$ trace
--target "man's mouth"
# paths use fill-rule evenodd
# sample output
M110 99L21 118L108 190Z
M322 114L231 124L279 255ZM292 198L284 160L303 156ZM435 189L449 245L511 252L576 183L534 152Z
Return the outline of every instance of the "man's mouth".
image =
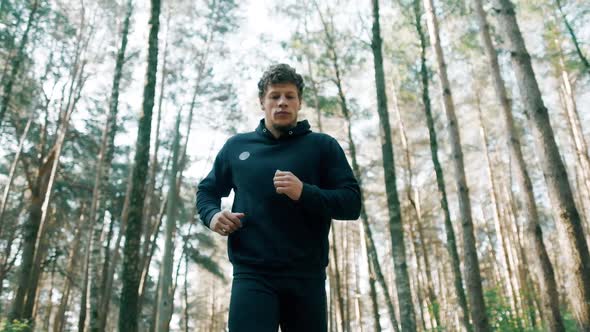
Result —
M290 115L290 113L286 111L279 111L274 113L276 117L277 116L286 116Z

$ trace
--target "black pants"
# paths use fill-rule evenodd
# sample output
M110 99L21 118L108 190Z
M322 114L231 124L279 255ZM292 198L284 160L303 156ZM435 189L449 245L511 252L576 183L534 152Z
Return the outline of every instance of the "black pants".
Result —
M305 278L283 277L245 274L235 275L233 280L229 313L229 332L277 332L280 325L282 332L327 332L325 278Z

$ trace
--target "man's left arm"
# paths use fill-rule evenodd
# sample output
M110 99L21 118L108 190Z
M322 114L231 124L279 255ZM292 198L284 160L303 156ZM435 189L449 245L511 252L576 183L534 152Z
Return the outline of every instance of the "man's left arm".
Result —
M335 139L330 138L327 144L327 149L322 155L323 161L322 178L320 186L306 183L302 183L302 190L298 202L308 213L318 214L326 218L344 220L353 220L358 219L361 207L360 194L360 189L357 181L354 176L343 150Z

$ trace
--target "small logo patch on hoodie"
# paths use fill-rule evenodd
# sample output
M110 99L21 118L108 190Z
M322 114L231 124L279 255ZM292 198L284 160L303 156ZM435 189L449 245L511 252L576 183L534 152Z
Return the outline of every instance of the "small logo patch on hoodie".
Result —
M247 151L242 152L239 156L239 159L243 161L244 160L248 159L250 157L250 153Z

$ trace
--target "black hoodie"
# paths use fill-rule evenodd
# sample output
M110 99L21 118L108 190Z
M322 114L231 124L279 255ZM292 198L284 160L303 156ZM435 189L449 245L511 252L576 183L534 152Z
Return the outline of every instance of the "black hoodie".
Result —
M229 257L234 267L234 274L251 273L292 276L325 277L329 249L328 236L331 219L354 220L359 217L360 205L359 187L342 149L336 140L329 135L311 132L308 121L302 121L277 140L265 127L263 119L255 131L230 137L218 154L211 171L198 185L197 198L197 208L202 221L208 227L213 216L220 211L221 198L229 195L231 188L236 193L231 211L244 213L241 228L229 235L228 246ZM300 201L293 201L286 195L276 193L273 180L276 170L290 171L304 183Z

